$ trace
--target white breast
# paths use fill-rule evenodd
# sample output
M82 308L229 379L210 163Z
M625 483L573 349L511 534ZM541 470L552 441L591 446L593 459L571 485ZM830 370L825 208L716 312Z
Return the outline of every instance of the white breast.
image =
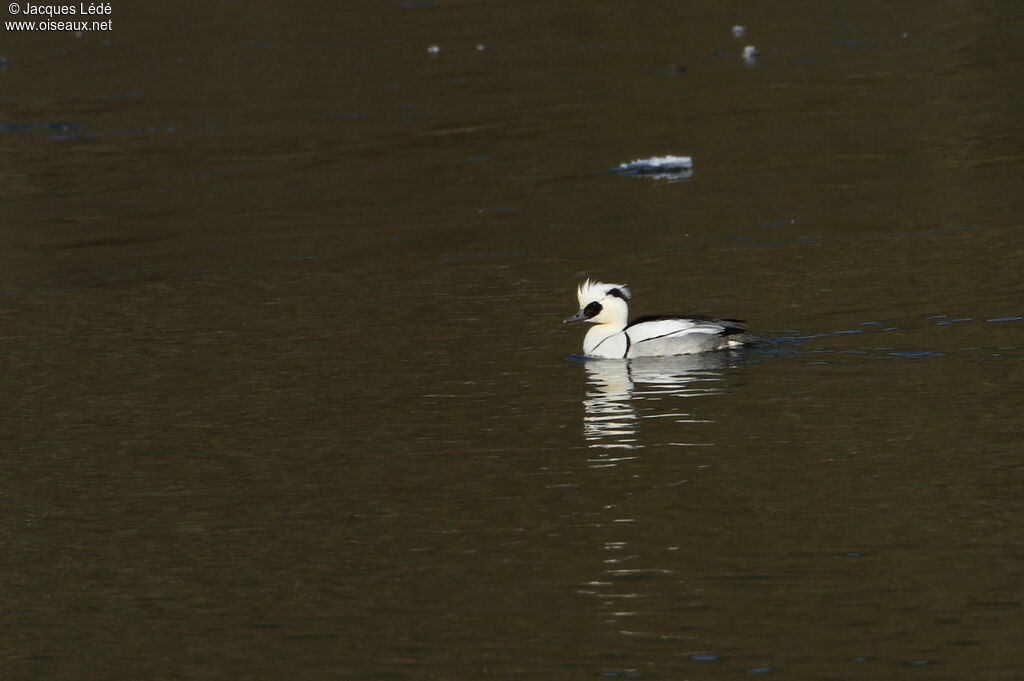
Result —
M627 338L624 332L619 332L603 337L599 335L600 328L596 327L587 336L584 341L584 354L590 357L605 358L616 358L621 359L626 357L627 345Z

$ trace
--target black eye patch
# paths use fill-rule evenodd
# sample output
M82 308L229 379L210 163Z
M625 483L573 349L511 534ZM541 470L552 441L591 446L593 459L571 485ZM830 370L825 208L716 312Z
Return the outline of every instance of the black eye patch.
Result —
M589 319L597 315L602 311L602 307L600 303L596 302L591 302L585 307L583 311L586 318Z

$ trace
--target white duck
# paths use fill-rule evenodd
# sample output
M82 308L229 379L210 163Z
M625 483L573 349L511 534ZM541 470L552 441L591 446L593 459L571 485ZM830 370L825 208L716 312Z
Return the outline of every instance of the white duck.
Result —
M574 316L564 319L564 323L586 321L595 325L585 336L583 349L586 357L627 359L625 358L680 355L740 347L760 343L760 339L748 333L744 321L733 319L719 319L703 315L654 315L642 316L628 322L628 304L631 294L627 286L592 281L588 279L579 286L577 293L580 309Z

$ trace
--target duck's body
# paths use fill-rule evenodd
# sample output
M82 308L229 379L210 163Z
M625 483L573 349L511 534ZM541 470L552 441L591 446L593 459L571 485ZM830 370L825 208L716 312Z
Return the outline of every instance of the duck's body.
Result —
M589 357L612 358L627 358L691 354L740 347L749 344L755 340L746 330L745 324L740 320L714 318L701 315L680 316L646 316L635 319L620 329L617 325L599 324L590 329L584 340L584 353Z
M747 332L745 321L732 319L720 319L703 315L658 315L642 316L627 323L629 291L625 286L586 281L577 290L581 310L564 322L586 321L594 324L584 338L584 354L589 357L626 359L640 357L682 355L740 347L757 343L761 340Z

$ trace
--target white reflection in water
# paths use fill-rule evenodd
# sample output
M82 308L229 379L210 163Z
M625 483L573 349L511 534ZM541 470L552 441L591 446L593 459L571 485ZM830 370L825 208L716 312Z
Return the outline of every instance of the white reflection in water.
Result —
M718 371L728 366L731 356L727 353L703 353L696 355L643 358L628 360L589 360L585 364L588 380L586 395L583 401L584 411L583 432L588 445L595 448L628 450L643 447L640 430L640 419L673 419L679 423L702 423L690 413L680 411L674 399L710 395L718 392L715 383L720 377ZM594 466L613 466L632 457L625 452L619 455L609 453L591 461ZM689 440L669 443L679 445L703 444Z
M714 352L683 356L639 358L631 360L589 360L584 363L588 383L584 399L583 431L588 446L594 448L587 462L592 468L607 468L611 476L628 475L631 471L614 468L638 457L643 446L708 444L700 424L709 422L700 416L701 403L687 398L720 394L727 376L725 370L741 361L739 353ZM640 548L646 542L629 529L645 523L649 518L635 516L615 502L603 506L598 571L580 586L579 593L595 598L595 614L621 637L635 640L672 642L681 640L677 632L662 632L659 600L665 593L674 593L685 576L676 572L675 560L665 564Z

